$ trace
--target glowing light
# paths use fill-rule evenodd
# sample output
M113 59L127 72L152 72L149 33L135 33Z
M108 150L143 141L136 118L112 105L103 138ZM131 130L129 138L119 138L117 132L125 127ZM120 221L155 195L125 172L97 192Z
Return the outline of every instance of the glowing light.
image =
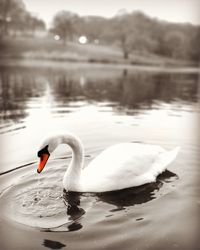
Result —
M6 17L6 22L11 22L12 20L12 18L10 17Z
M60 40L60 36L59 35L55 35L54 38L56 41Z
M86 36L80 36L78 41L79 41L80 44L86 44L87 42L88 41Z

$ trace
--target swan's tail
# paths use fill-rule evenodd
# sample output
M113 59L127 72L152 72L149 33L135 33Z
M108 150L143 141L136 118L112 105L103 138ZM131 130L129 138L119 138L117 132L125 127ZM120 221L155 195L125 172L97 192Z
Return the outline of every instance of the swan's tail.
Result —
M170 163L174 161L180 149L180 147L177 147L173 149L173 150L161 153L159 156L158 160L156 160L155 165L154 163L152 171L156 173L153 174L159 174L166 170L166 168Z

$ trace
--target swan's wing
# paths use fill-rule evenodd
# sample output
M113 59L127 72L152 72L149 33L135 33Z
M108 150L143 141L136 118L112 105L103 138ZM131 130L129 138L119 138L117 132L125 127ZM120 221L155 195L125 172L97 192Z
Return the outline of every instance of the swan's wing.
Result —
M124 143L116 145L109 148L104 151L99 155L86 167L82 173L82 181L86 187L92 191L105 191L121 189L128 187L142 185L142 184L150 182L154 180L154 178L150 172L151 168L161 153L165 152L162 148L158 146L137 144L129 143ZM96 186L98 190L94 190Z

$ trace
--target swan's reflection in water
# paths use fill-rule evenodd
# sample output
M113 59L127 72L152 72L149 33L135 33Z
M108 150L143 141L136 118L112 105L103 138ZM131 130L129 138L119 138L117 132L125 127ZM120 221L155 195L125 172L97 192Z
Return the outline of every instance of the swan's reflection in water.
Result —
M157 197L157 193L161 188L165 182L172 182L173 180L178 178L177 175L167 170L166 171L157 177L157 181L155 182L136 187L126 189L118 191L109 192L103 193L98 195L101 200L105 202L113 205L117 207L116 208L111 210L111 212L113 212L125 209L127 207L142 204L150 201L156 198Z
M85 214L85 210L84 209L80 207L81 193L75 192L66 192L66 190L64 190L63 193L64 200L67 207L67 215L69 216L69 220L72 221L68 226L68 230L71 231L76 231L81 229L82 227L81 222L80 224L79 219Z
M69 231L75 231L80 230L83 226L81 223L83 215L87 212L81 207L81 200L88 196L92 199L94 198L95 200L110 204L116 207L109 211L114 213L114 212L122 210L128 207L145 203L150 201L156 198L158 192L165 183L170 183L179 178L177 175L167 170L157 177L157 181L153 183L147 184L137 187L116 191L107 192L101 193L85 193L71 192L63 191L63 196L65 203L67 207L67 214L71 222L67 226Z

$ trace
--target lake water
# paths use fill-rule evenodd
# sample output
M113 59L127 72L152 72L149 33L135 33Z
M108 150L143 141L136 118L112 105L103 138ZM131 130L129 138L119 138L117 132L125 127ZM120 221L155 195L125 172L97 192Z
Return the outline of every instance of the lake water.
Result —
M61 63L33 63L28 64L22 63L0 66L0 140L1 146L0 157L0 245L2 250L47 249L77 249L86 250L107 249L111 250L148 249L178 249L182 250L199 249L200 245L199 236L200 202L199 198L200 190L199 180L200 146L199 133L200 111L199 101L200 95L200 82L198 73L182 70L159 70L155 69L125 66L75 64ZM178 146L182 147L175 161L169 166L167 171L158 177L157 182L139 187L114 192L94 194L65 193L62 189L62 177L71 159L71 153L69 148L65 146L60 146L51 157L44 171L39 176L36 171L38 162L37 153L42 136L60 131L70 130L79 136L83 142L85 149L85 166L105 148L113 144L123 142L130 142L160 145L168 150Z

